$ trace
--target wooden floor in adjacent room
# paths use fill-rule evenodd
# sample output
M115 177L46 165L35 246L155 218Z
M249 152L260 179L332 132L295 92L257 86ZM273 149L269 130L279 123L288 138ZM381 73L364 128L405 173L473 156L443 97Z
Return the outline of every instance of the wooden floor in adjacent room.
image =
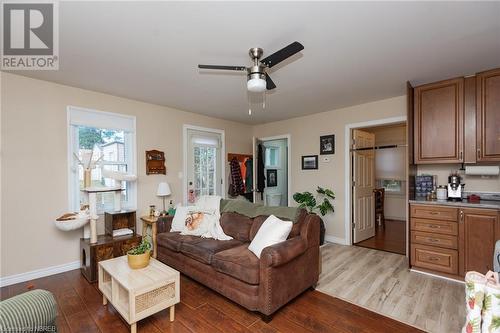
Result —
M364 247L396 253L404 255L406 254L406 225L405 221L385 219L385 226L376 226L376 232L375 236L363 241L356 243L355 245Z
M432 333L445 333L460 332L465 320L466 305L465 300L465 287L463 283L443 279L410 271L408 267L408 258L402 255L355 246L347 246L329 243L321 248L323 266L317 290L411 325Z
M341 332L420 332L412 327L317 291L307 291L278 312L269 324L264 323L256 313L250 312L207 288L182 275L181 278L181 303L176 306L175 321L171 323L166 309L138 323L138 332L208 332L212 333L227 332ZM71 332L109 332L114 333L129 332L129 328L111 305L102 306L102 297L95 284L89 284L82 276L78 270L68 272L1 288L0 293L2 300L21 293L31 287L50 290L54 293L58 304L58 333Z

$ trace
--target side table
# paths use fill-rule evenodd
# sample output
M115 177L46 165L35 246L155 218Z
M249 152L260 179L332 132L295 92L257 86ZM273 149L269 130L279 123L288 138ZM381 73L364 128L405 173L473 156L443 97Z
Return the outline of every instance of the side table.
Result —
M142 231L142 235L144 238L147 234L147 230L148 226L150 226L152 231L151 234L151 238L153 249L153 258L157 258L157 239L156 241L157 233L157 226L156 222L159 221L157 217L146 216L142 216L141 218L143 225Z

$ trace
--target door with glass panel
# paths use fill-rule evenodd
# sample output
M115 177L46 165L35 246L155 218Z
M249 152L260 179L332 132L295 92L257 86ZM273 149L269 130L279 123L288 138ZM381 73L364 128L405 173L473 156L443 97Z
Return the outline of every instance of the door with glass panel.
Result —
M202 195L222 195L222 189L223 177L221 161L222 136L218 133L191 129L187 129L187 134L187 176L188 196L187 201L191 203ZM190 195L190 190L195 195Z

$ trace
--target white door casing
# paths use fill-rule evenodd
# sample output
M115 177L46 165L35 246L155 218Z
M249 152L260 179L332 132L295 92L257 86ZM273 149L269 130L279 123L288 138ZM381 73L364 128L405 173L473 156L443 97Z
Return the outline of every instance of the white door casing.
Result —
M360 242L375 235L375 212L374 214L375 203L373 191L375 187L375 153L374 149L375 141L375 135L367 132L354 129L353 136L354 141L352 157L353 165L353 231L354 243Z
M203 142L195 144L192 141L192 134L202 138L206 135L206 139L215 138L219 141L216 156L216 163L214 179L215 181L215 194L219 195L223 198L225 198L226 157L225 156L225 134L224 130L184 124L183 127L183 172L182 176L183 180L183 202L185 206L187 202L189 182L194 180L194 160L193 150L194 146L206 146Z

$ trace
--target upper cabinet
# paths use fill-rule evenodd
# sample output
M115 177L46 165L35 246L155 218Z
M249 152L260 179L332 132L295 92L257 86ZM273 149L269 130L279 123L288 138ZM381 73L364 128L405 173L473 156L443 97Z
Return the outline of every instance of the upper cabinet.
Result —
M476 79L476 103L477 153L477 162L491 162L500 161L500 69L496 69L477 74Z
M459 163L463 161L463 129L464 109L463 105L464 101L464 78L458 78L424 85L414 88L414 122L415 127L414 132L414 160L416 164L433 163Z
M496 162L500 161L500 69L494 69L465 78L459 78L422 85L414 88L414 164L455 163L471 163Z

